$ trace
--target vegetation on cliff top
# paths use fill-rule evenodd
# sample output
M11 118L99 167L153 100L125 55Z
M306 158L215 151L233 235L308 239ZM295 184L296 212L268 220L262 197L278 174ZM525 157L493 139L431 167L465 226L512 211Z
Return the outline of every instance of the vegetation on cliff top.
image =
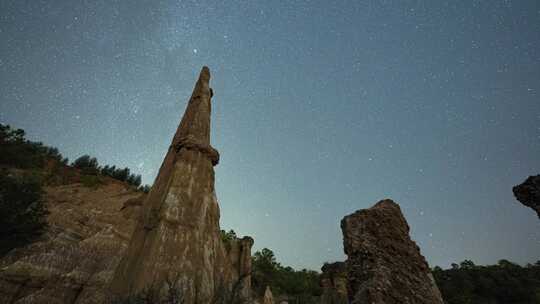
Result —
M65 184L70 180L69 176L72 172L63 169L70 167L78 169L81 174L80 182L87 186L93 187L101 183L100 176L107 176L112 178L129 184L136 187L140 190L146 192L150 191L150 185L141 186L141 175L131 174L129 168L117 168L113 166L106 165L102 167L99 164L97 159L88 155L84 155L78 158L68 167L69 160L62 155L57 148L47 146L40 142L35 142L25 139L25 130L19 129L13 129L8 125L0 124L0 145L1 149L0 158L0 165L6 167L12 167L22 169L38 170L47 168L49 172L43 181L47 184Z
M63 157L57 148L47 146L39 142L34 142L26 139L24 129L13 129L8 125L0 124L0 257L14 248L26 245L41 236L46 227L46 221L47 209L42 197L43 192L42 187L46 185L70 184L77 181L88 187L95 187L104 183L103 177L107 176L127 183L145 192L150 191L150 185L141 186L141 175L130 174L129 168L118 169L114 166L100 167L96 158L85 155L79 158L69 167L67 158Z

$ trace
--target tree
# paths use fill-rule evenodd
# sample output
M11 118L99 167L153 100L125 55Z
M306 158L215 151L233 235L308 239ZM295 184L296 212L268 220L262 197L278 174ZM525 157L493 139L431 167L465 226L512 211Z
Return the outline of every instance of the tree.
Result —
M277 261L273 251L265 247L260 251L255 252L252 258L252 284L256 294L261 295L264 293L265 287L269 285L275 295L286 295L295 299L295 303L314 303L315 297L321 295L321 289L319 285L319 273L315 271L303 269L301 271L297 271L288 266L284 267Z
M540 303L538 295L540 295L540 265L531 265L528 267L522 267L507 260L500 260L497 265L481 266L474 265L471 260L466 260L460 263L461 267L456 264L449 270L436 269L432 272L434 277L446 303L451 304L477 303L481 304L502 303L522 304L529 303Z
M140 186L138 189L138 190L143 192L145 193L149 193L151 189L151 186L147 184L143 186Z
M46 220L47 210L42 198L42 189L39 181L30 177L16 177L9 174L6 170L0 171L0 256L14 248L28 244L40 236L46 227Z
M130 169L126 167L127 168L122 169L118 169L113 172L112 177L118 180L122 181L126 181L129 176L130 172Z
M476 266L475 265L471 260L465 260L460 263L460 268L465 269L472 269Z
M75 160L72 165L72 166L76 168L81 169L83 174L94 175L98 174L100 170L98 169L99 165L97 159L88 155L83 155Z
M234 230L233 231L232 229L227 232L225 230L221 230L221 235L222 241L227 242L229 242L236 239L237 237L237 236Z

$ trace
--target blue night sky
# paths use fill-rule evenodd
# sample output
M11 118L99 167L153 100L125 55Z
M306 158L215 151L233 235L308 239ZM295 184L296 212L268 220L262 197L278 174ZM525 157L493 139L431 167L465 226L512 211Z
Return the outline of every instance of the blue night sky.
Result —
M412 236L432 266L472 259L477 264L495 263L503 258L523 264L540 258L540 222L534 212L515 201L511 189L528 176L540 173L540 6L537 1L337 1L235 1L31 1L0 1L0 121L27 130L28 137L59 148L70 160L87 153L97 157L101 164L126 166L143 175L143 182L151 184L182 115L201 67L208 64L212 72L213 102L213 146L221 152L221 162L216 168L216 186L221 208L221 226L255 238L255 250L265 247L272 249L282 264L319 269L323 262L344 259L339 222L343 216L389 197L399 203L410 225Z

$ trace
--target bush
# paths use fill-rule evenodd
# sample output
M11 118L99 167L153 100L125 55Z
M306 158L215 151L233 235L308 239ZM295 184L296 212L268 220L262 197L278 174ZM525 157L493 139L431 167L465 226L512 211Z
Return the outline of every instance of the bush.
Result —
M42 234L46 226L46 220L47 210L42 198L42 189L39 180L28 176L17 178L9 174L7 170L2 170L0 173L0 255L3 255L15 247L23 246L33 241Z

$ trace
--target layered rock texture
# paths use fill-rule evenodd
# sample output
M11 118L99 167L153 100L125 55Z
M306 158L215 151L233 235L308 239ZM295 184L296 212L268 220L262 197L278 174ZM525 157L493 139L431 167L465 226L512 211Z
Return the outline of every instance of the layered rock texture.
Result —
M346 262L348 282L348 295L350 303L361 304L381 304L404 303L417 304L421 303L432 304L443 303L442 298L435 284L427 263L421 254L419 248L409 237L409 227L398 205L390 200L382 200L369 209L360 210L343 218L341 224L344 240L344 250L348 258Z
M540 219L540 175L535 176L530 176L521 184L513 187L513 192L517 200L521 202L522 204L531 208L535 211Z
M347 289L348 287L346 262L336 262L331 264L325 264L321 267L322 273L320 277L320 283L323 290L321 297L321 304L344 304L348 303L348 293Z
M196 84L184 115L174 137L152 188L143 205L142 215L137 225L126 254L116 271L111 287L112 293L119 296L126 296L140 292L151 286L165 292L164 283L172 278L181 293L185 304L225 302L233 298L249 297L250 250L253 240L246 239L235 242L228 248L221 239L219 224L220 213L214 187L214 167L219 160L219 153L210 146L210 120L212 91L209 86L210 74L208 67L204 67Z
M45 202L50 213L47 219L49 226L45 235L42 239L26 247L13 250L0 260L0 303L41 303L46 304L83 303L106 303L109 298L107 288L126 248L135 225L144 196L127 185L107 178L105 184L95 188L84 187L80 183L56 187L46 187L45 192Z

